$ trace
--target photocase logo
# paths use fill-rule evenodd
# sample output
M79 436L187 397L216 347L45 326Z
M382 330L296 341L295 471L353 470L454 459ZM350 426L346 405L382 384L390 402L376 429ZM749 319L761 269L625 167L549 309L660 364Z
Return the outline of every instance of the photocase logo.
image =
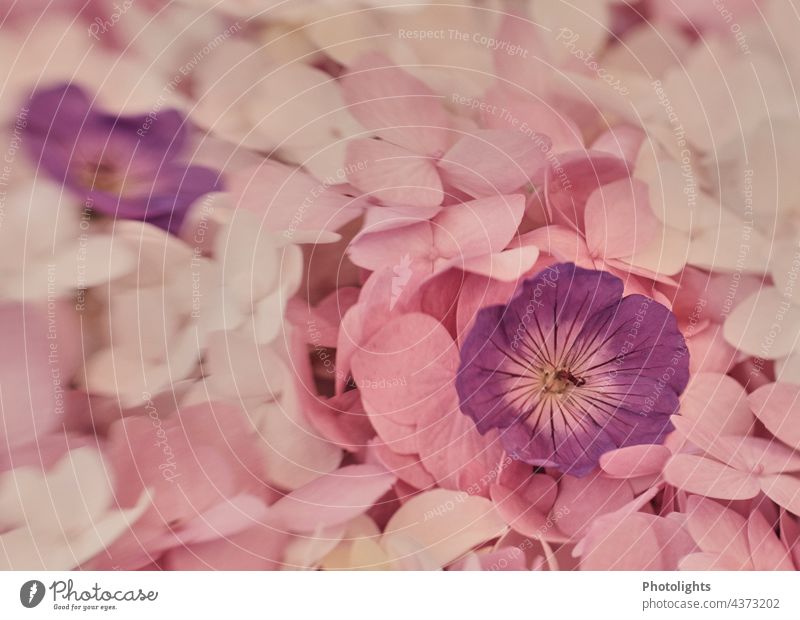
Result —
M35 580L30 580L23 584L20 590L20 601L23 606L27 608L34 608L43 600L45 593L45 586L41 581Z

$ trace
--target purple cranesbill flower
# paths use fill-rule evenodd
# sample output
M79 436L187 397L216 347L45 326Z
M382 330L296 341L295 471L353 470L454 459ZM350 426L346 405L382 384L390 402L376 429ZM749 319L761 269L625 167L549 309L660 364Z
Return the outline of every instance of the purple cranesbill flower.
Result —
M201 196L221 188L219 173L205 167L189 165L180 159L187 140L188 129L183 117L178 111L170 109L147 115L131 116L117 116L97 109L83 90L73 85L68 84L35 91L32 95L28 107L25 141L37 166L84 200L86 206L94 212L120 218L146 221L172 232L178 230L191 203Z
M678 330L675 316L664 306L642 295L623 296L623 281L609 273L583 269L570 263L554 265L523 282L509 304L482 308L464 342L456 385L462 412L471 417L480 433L500 428L502 444L511 456L533 465L550 467L581 477L596 468L601 454L629 445L660 443L673 428L668 417L678 411L679 397L689 380L689 357L684 338Z

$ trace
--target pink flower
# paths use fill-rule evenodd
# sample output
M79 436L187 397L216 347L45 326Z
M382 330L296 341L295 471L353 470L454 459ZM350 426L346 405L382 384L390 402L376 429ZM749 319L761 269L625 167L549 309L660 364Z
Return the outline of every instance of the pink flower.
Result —
M351 243L348 249L349 258L357 265L375 272L405 263L410 270L411 285L404 281L402 294L408 297L413 293L414 288L435 274L454 268L507 281L515 281L532 267L538 257L538 249L532 245L506 250L517 230L524 211L524 197L519 195L477 199L448 207L428 221L419 221L396 228L372 232L366 227Z

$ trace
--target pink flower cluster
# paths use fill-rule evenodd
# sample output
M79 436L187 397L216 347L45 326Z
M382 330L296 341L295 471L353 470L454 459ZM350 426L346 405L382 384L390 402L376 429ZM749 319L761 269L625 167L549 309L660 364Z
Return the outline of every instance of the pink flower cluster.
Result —
M370 0L273 2L144 0L124 5L97 2L0 2L0 49L6 50L0 101L4 130L0 176L0 411L0 567L7 569L186 570L800 570L800 288L800 129L793 80L800 76L797 16L784 0L531 2L489 1L387 3Z

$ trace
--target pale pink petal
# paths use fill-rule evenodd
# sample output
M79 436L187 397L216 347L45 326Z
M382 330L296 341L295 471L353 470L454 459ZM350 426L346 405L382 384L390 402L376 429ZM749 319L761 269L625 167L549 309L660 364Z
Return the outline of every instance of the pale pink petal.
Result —
M349 105L349 111L366 128L374 131L383 139L422 155L433 156L443 153L447 147L448 137L448 119L439 97L422 82L403 70L391 64L386 58L378 54L365 55L361 60L350 67L350 71L342 79L345 99Z
M432 222L435 250L441 257L453 259L477 256L499 252L505 249L515 234L522 218L524 210L524 197L520 195L509 195L484 198L453 205L442 210Z
M355 238L348 247L348 255L354 264L369 270L392 269L395 277L403 278L407 275L409 280L412 270L428 276L433 272L433 262L430 256L433 246L432 225L428 222L419 222L390 230L375 232L366 231Z
M454 392L453 379L459 362L458 353L450 336L438 321L427 315L412 313L390 321L358 351L352 357L352 370L354 379L361 391L364 405L369 414L390 416L394 422L401 424L415 424L424 410L435 409L442 403L450 403Z
M208 339L208 348L205 368L209 374L208 383L215 395L224 396L234 399L258 397L267 394L276 394L281 390L286 379L283 363L269 346L260 346L253 339L234 332L217 331L211 334Z
M311 425L301 409L298 396L293 389L283 396L282 402L266 403L250 412L266 462L265 475L268 482L281 489L293 490L301 487L321 475L336 470L344 454L339 447L323 438Z
M554 522L549 516L530 503L525 496L511 489L495 483L490 490L492 500L498 513L512 529L527 537L535 539L545 539L556 542L561 542L569 539L557 529Z
M436 489L419 494L408 501L394 514L386 526L383 539L385 545L390 540L409 540L419 549L419 553L427 555L440 567L446 566L479 545L502 535L506 529L506 525L496 512L488 499L461 492Z
M675 570L681 558L694 550L693 541L677 520L637 512L620 517L614 513L602 517L591 523L589 532L575 551L580 554L580 566L582 570Z
M781 541L785 544L787 548L791 550L791 556L796 566L800 568L800 522L787 511L782 511L779 520Z
M711 323L706 328L687 337L686 341L689 352L691 374L712 374L720 376L730 371L742 355L724 339L722 324ZM732 416L738 420L737 415Z
M702 551L717 554L722 554L734 559L740 563L747 563L750 552L747 540L747 530L746 519L733 510L726 508L717 502L710 499L698 496L692 496L687 500L686 515L686 527L695 541Z
M773 529L762 514L758 510L754 510L748 519L747 534L754 570L760 571L773 570L795 570L791 558L791 554L776 535Z
M552 142L551 150L555 153L580 149L584 146L580 129L561 109L530 96L511 85L501 83L492 87L482 99L485 105L481 116L484 126L496 129L513 129L530 138L537 133L546 135Z
M230 536L247 529L264 518L267 513L267 506L263 499L252 495L240 494L226 502L220 503L192 519L186 526L175 532L175 536L181 544L196 544Z
M582 237L566 227L557 225L543 227L521 236L517 242L520 245L536 245L542 253L546 253L555 258L557 262L573 262L585 268L594 268L594 263Z
M525 553L517 547L513 546L506 546L493 551L485 552L478 552L467 555L463 560L450 566L448 570L499 571L522 571L527 570Z
M321 529L307 535L298 535L291 538L284 551L283 563L286 568L297 570L317 569L324 558L339 545L347 529L347 525L337 525L329 528Z
M800 334L800 306L788 303L780 291L776 288L767 286L756 292L734 307L724 324L724 337L731 345L748 354L770 360L779 359L791 353ZM780 316L780 333L776 336L774 324L777 320Z
M488 496L493 473L498 471L504 453L496 430L483 435L479 434L473 421L460 411L454 387L454 374L450 381L451 394L448 401L441 400L435 408L426 404L419 418L417 429L417 448L423 465L442 487L463 490L475 495Z
M676 454L667 464L664 469L664 476L668 483L685 491L720 499L749 499L756 496L760 490L758 479L745 473L740 472L723 464L707 458L686 454Z
M599 136L591 145L592 150L609 153L619 158L632 163L636 161L640 148L645 137L644 133L640 128L629 125L619 125L609 129Z
M600 466L607 475L618 478L630 478L642 476L659 475L671 454L668 448L658 445L638 445L619 449L603 454L600 460Z
M395 480L394 475L375 465L350 465L316 479L279 500L270 507L270 519L282 524L290 532L308 533L342 524L365 512L383 495L387 492Z
M652 243L661 227L650 207L647 186L642 182L635 179L623 179L600 187L589 196L585 210L584 217L587 247L594 256L608 258L618 258L635 255Z
M264 230L279 232L288 231L289 236L296 231L334 231L359 215L362 209L361 203L337 191L335 186L346 182L344 177L322 183L301 169L293 168L271 160L265 160L262 164L235 173L230 180L233 206L251 211L257 215Z
M468 275L463 281L461 293L458 299L457 316L457 331L459 335L459 342L468 333L471 328L477 313L483 307L496 304L505 304L512 296L516 288L516 283L506 282L475 275Z
M475 257L465 259L460 265L456 263L462 269L467 272L506 282L516 282L533 267L539 256L539 249L534 246L530 245L523 247L512 249L502 252Z
M421 208L439 206L444 198L441 181L433 160L386 141L370 139L357 139L349 142L347 148L348 173L347 180L354 186L373 198L391 205L416 207Z
M52 369L47 357L50 353L49 330L45 315L20 304L3 304L0 308L0 324L2 331L3 353L0 365L0 381L2 385L0 439L5 451L10 445L32 441L38 435L54 429L59 422L57 390L65 390L66 386L60 383L58 355ZM61 312L56 311L53 316L54 322Z
M370 454L374 456L375 460L394 473L399 479L416 488L422 490L435 486L435 479L422 465L418 455L414 454L410 455L398 453L381 441L377 440L370 444Z
M392 452L402 455L411 455L418 460L417 432L417 428L415 424L406 425L395 422L393 416L374 412L368 414L371 424L375 429L378 436Z
M627 481L608 478L596 472L595 474L581 478L565 476L560 480L559 493L552 510L556 522L560 530L574 538L582 537L593 521L602 516L620 509L633 499L633 492Z
M774 383L759 388L749 395L748 399L754 413L772 434L788 445L800 450L800 386L784 383Z
M607 153L582 150L561 154L556 165L551 164L544 175L544 179L547 204L556 224L566 224L574 228L580 228L583 222L584 207L589 196L600 186L628 177L630 172L628 162Z
M678 566L681 571L727 571L752 570L752 565L745 561L745 558L738 559L728 555L722 555L714 553L693 553L686 556L680 561Z
M287 534L274 527L266 525L258 525L235 534L222 538L202 543L176 547L167 552L161 562L166 570L277 570L280 566L284 550L289 538Z
M719 438L718 443L722 450L727 451L731 456L725 460L730 465L744 471L762 472L768 474L772 474L784 472L800 472L800 453L785 446L776 440L757 437L743 437L727 436Z
M518 131L501 129L485 129L462 137L439 161L438 166L444 179L452 186L474 197L492 196L513 192L526 185L533 174L547 164L546 156L551 146L551 140L543 135L535 134L528 136Z
M497 49L494 54L494 61L498 75L506 85L515 85L520 93L547 93L550 86L549 82L553 69L549 62L548 54L543 39L547 34L533 21L522 16L507 13L503 15L503 20L495 38L500 41L508 42L509 47L518 46L514 48L529 53L509 54L506 49Z
M734 434L739 435L749 434L753 429L754 418L749 408L747 394L738 382L726 375L713 373L698 373L693 375L688 386L681 397L681 417L698 422L706 426L715 428L720 435Z
M310 423L325 439L344 449L356 453L374 437L375 431L371 424L368 416L364 410L357 390L351 390L327 399L318 398L312 393L308 393L306 413Z
M786 509L796 515L800 515L800 479L796 477L788 475L779 475L775 476L763 476L759 478L761 489L766 495L780 506Z
M676 435L681 436L690 441L699 448L719 460L730 464L735 461L741 463L741 459L736 461L736 451L742 440L741 436L720 435L714 424L706 419L694 419L683 416L672 416L671 420L677 431ZM731 441L732 436L735 441Z

